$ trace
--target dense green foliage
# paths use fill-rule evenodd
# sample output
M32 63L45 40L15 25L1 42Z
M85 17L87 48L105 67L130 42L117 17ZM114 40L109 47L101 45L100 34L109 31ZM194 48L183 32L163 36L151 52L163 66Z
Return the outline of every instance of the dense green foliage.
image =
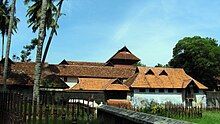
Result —
M4 48L5 36L9 35L8 34L9 23L10 15L11 6L9 6L8 1L8 0L3 1L1 0L0 3L0 31L2 39L2 52L1 50L2 54L1 59L3 59L4 55L3 56L4 52ZM12 30L13 28L12 34L17 31L17 24L20 20L16 17L14 17L13 19L13 23Z
M139 66L146 67L146 65L142 63L140 61L136 63L135 66Z
M164 65L159 63L156 65L154 66L157 67L169 67L169 65L167 64Z
M28 8L27 15L25 15L29 18L27 22L28 22L30 28L31 27L32 27L32 31L35 32L39 29L41 16L41 12L42 0L30 0L25 0L25 4L31 4ZM54 2L57 0L50 0L46 1L48 2L46 13L46 17L45 21L46 19L45 25L46 23L46 28L48 29L55 26L58 26L54 19L57 12L57 8L54 4ZM32 2L30 2L31 1L32 1ZM35 2L33 3L32 3L33 2Z
M27 45L23 47L25 49L21 51L21 56L20 54L21 62L27 62L31 61L30 55L32 50L34 50L37 44L37 41L39 41L35 38L31 40L31 44L29 45Z
M178 41L178 42L173 50L173 57L168 64L172 67L177 67L184 68L187 74L188 74L205 85L211 90L216 88L216 81L215 77L217 77L220 73L220 47L217 42L217 40L210 38L202 38L198 36L193 36L195 37L186 37Z

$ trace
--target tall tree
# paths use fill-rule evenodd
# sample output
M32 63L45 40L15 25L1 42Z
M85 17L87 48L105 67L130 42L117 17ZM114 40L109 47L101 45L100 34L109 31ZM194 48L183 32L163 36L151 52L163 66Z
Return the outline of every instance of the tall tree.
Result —
M59 18L61 14L61 9L63 1L63 0L48 0L48 5L46 15L46 30L51 29L51 31L45 48L43 56L42 63L44 63L46 59L46 57L48 53L49 48L53 38L54 34L57 35L57 33L56 29L59 27L57 23ZM33 4L33 5L29 7L27 15L29 18L28 20L29 26L33 26L32 27L33 32L37 32L35 31L39 28L39 24L40 16L39 16L41 5L42 0L38 0L38 1ZM55 5L54 6L55 1L58 1L58 3L55 7ZM26 0L26 3L30 1L28 0ZM57 7L58 5L58 10Z
M216 88L216 82L215 77L217 77L220 73L220 47L217 42L217 40L210 38L202 38L198 36L193 36L195 37L186 37L178 41L178 42L173 50L173 58L170 60L169 65L173 67L177 67L184 68L187 74L188 74L205 85L209 87L210 91L211 90Z
M56 34L57 35L56 27L57 28L58 27L57 23L59 18L61 14L61 9L63 1L64 0L60 0L60 2L58 4L59 8L58 6L58 11L57 11L54 24L51 25L52 27L49 37L47 42L43 56L42 63L44 63L46 59L46 57L48 53L49 47L52 41L53 35Z
M39 86L41 79L41 72L42 60L41 62L42 53L44 42L44 40L46 36L46 31L51 28L52 28L52 31L56 33L56 30L54 30L58 27L57 22L56 20L55 22L54 16L57 15L56 13L58 13L56 6L54 4L55 1L59 1L57 0L47 0L45 4L45 0L25 0L25 3L29 3L31 1L35 3L33 5L29 7L27 15L29 17L28 22L30 27L31 25L33 32L36 32L38 29L39 31L37 48L36 63L35 72L35 76L33 96L34 100L40 101L39 100ZM58 20L59 15L58 15L57 20ZM62 1L61 4L62 6ZM52 36L51 39L52 41ZM60 1L62 0L58 0Z
M8 6L8 1L6 0L2 1L0 1L0 30L2 38L2 48L1 52L2 52L1 58L3 59L4 55L4 49L5 35L7 35L9 26L10 13L11 7ZM19 20L17 17L14 17L13 30L15 33L17 28L17 22L18 24ZM13 35L13 32L12 33Z
M8 71L8 63L10 50L11 40L12 33L14 22L15 24L14 19L15 8L16 0L13 0L11 6L10 15L9 26L8 31L7 44L6 49L5 60L4 64L3 79L3 85L4 83L3 88L3 90L6 90L7 89L6 84L7 77Z
M37 101L37 104L39 104L39 87L41 79L42 66L41 62L42 54L43 44L45 39L46 33L45 26L46 28L46 17L47 7L48 3L47 5L47 0L42 0L42 3L40 16L41 16L40 20L39 29L38 38L37 49L36 58L35 63L36 61L35 70L34 86L33 91L33 101Z
M4 53L4 41L5 35L7 31L6 29L8 29L8 18L7 17L8 13L7 12L6 1L2 2L4 1L0 1L0 28L2 39L2 49L1 53L2 51L1 59L3 59Z

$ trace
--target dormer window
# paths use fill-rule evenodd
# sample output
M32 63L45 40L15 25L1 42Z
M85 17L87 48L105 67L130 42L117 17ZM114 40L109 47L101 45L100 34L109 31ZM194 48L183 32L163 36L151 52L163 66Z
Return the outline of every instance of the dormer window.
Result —
M158 75L163 75L168 76L167 72L164 70Z
M146 75L154 75L154 73L150 68L146 73Z

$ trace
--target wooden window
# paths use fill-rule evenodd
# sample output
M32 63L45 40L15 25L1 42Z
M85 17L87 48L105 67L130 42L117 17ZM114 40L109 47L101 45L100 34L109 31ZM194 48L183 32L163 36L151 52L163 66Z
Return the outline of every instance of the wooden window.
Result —
M164 93L164 89L159 89L160 94L161 93Z
M145 89L139 89L139 92L145 92Z
M149 92L153 93L154 91L155 93L155 89L149 89Z
M173 89L168 89L168 93L173 93Z

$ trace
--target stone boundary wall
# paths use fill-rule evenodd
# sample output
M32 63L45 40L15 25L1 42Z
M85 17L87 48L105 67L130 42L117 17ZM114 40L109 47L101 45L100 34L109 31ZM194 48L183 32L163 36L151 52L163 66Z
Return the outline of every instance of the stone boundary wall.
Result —
M101 123L102 124L191 124L190 122L182 121L169 118L165 117L148 114L140 112L136 112L134 111L121 108L114 107L106 105L103 105L97 108L97 115L98 119Z

